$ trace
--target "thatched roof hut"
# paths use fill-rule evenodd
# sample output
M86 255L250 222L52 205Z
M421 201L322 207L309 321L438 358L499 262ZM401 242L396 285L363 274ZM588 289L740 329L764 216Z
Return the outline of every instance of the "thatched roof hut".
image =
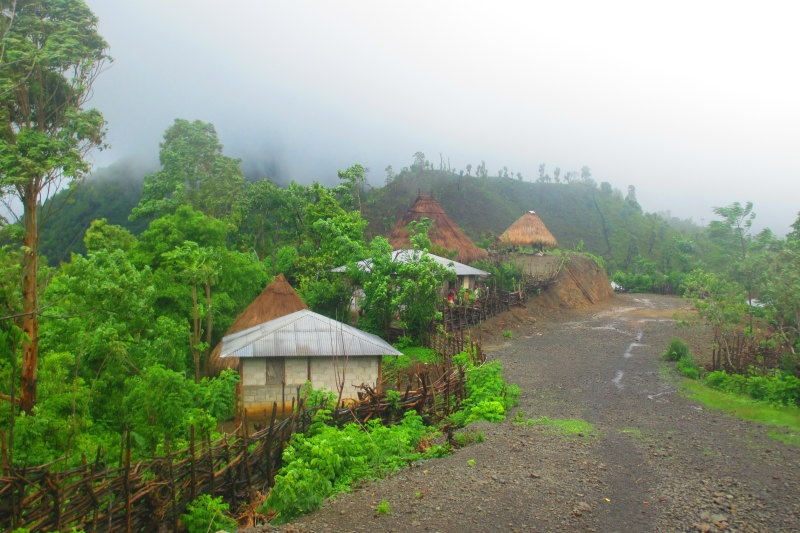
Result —
M426 218L433 220L434 224L428 236L433 244L443 249L457 251L456 260L463 263L468 263L488 257L488 253L474 244L454 223L432 196L419 195L414 204L395 225L387 238L394 249L404 249L410 247L410 237L406 227L411 222Z
M499 238L502 243L509 244L513 246L534 246L540 248L547 248L551 249L557 247L557 242L555 238L538 215L533 211L528 211L513 223Z
M245 309L235 320L231 326L226 332L225 336L229 336L277 318L285 316L300 310L308 309L307 305L303 302L282 274L278 274L275 278ZM207 374L216 375L225 368L237 368L240 360L235 357L221 358L222 341L220 342L209 355L207 362Z

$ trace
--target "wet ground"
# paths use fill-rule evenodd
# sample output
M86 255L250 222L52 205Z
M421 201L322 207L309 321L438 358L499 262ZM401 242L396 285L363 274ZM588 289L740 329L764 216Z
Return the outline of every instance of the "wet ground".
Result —
M703 328L679 328L676 321L688 311L686 302L673 297L620 295L598 308L543 314L530 305L525 314L505 318L485 331L512 331L512 340L499 335L484 338L490 359L502 360L508 379L522 387L521 404L504 423L481 423L466 429L484 435L484 442L465 447L448 457L411 466L390 479L369 483L352 493L340 495L321 510L282 528L286 531L595 531L600 532L659 531L797 531L800 527L800 451L769 438L767 427L733 418L690 401L680 394L680 381L660 357L672 337L684 338L698 355L709 343ZM553 432L548 426L518 423L539 418L581 420L592 424L594 431L568 437ZM392 512L376 515L376 506L385 498Z

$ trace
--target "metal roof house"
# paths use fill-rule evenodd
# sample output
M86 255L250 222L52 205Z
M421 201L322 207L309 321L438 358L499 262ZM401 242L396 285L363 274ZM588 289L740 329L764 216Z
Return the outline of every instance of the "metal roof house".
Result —
M443 266L455 272L459 281L459 285L465 288L473 288L478 278L487 276L491 273L468 265L424 251L408 249L392 251L392 262L404 263L419 260L423 255L433 260ZM362 271L371 272L371 259L366 259L356 263ZM331 270L334 272L345 272L347 267L341 266Z
M440 292L444 298L450 288L458 292L461 288L473 290L478 285L479 279L489 275L490 273L468 265L421 250L404 249L392 251L392 262L405 263L415 261L424 256L455 272L457 280L454 286L446 282L442 285ZM364 297L363 291L358 287L352 297L349 306L351 312L357 313L361 307L361 302ZM366 272L371 272L372 260L368 258L357 263L358 268ZM333 272L346 273L345 265L332 269Z
M275 402L280 413L288 412L297 397L298 388L310 381L314 388L331 390L343 400L357 399L358 386L364 384L376 387L380 386L381 358L385 355L402 355L396 349L379 337L311 311L303 309L223 337L220 358L239 358L243 406L247 417L270 413Z

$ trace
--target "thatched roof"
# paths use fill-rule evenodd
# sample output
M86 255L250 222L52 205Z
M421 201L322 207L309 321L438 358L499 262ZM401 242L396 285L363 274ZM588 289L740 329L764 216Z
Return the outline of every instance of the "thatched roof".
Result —
M226 337L253 327L300 310L308 309L307 305L303 302L282 274L278 274L275 278L247 307L235 320L226 333ZM232 357L220 358L222 343L221 341L209 355L207 363L207 371L209 375L215 375L225 368L238 368L238 358Z
M393 355L403 355L380 337L305 309L263 323L223 338L221 354L222 359L258 357L320 357L343 356L351 357Z
M533 211L529 211L524 214L507 229L499 238L501 242L517 246L531 245L530 246L540 245L545 248L554 248L558 245L555 238L538 215Z
M429 234L431 243L446 250L452 250L457 252L456 258L459 262L468 263L488 257L488 253L474 244L454 223L432 196L420 195L413 205L395 225L387 238L394 249L404 249L410 247L409 234L405 227L412 221L418 221L424 217L433 220L434 224Z

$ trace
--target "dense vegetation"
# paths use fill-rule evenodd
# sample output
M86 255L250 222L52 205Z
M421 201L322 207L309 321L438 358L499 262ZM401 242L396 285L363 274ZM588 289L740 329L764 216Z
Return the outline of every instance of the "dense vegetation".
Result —
M385 336L390 325L419 340L436 313L437 288L448 274L426 259L398 268L389 261L390 248L383 237L419 192L432 193L448 214L477 243L486 247L525 211L535 209L565 249L581 249L603 257L609 274L628 289L680 293L695 298L702 316L716 331L714 369L749 375L798 375L800 368L800 218L785 239L768 232L752 235L753 205L739 203L715 209L719 218L703 229L642 212L632 186L625 194L592 177L590 169L549 176L543 165L535 182L504 170L492 177L483 163L463 171L433 166L421 152L397 175L388 167L384 187L369 188L366 169L358 163L338 173L336 186L290 183L282 188L265 176L244 177L239 161L227 156L212 124L177 119L165 132L159 155L159 168L145 176L128 166L112 166L84 182L86 150L102 144L103 117L83 105L106 54L106 45L96 32L97 20L80 0L18 2L1 13L0 192L4 205L21 207L16 217L2 215L0 230L0 426L10 444L12 462L19 465L47 462L68 452L75 462L103 447L111 458L118 452L120 430L131 428L139 454L154 453L167 441L180 444L192 426L212 433L218 420L230 416L236 375L205 376L204 360L237 315L276 274L283 273L311 309L341 320L357 283L365 290L359 327ZM476 400L470 413L500 412L504 405ZM425 223L414 229L414 246L428 247ZM372 257L373 272L367 277L355 262ZM47 38L32 38L41 23L48 27ZM346 276L331 270L345 264ZM54 99L36 98L53 90Z

